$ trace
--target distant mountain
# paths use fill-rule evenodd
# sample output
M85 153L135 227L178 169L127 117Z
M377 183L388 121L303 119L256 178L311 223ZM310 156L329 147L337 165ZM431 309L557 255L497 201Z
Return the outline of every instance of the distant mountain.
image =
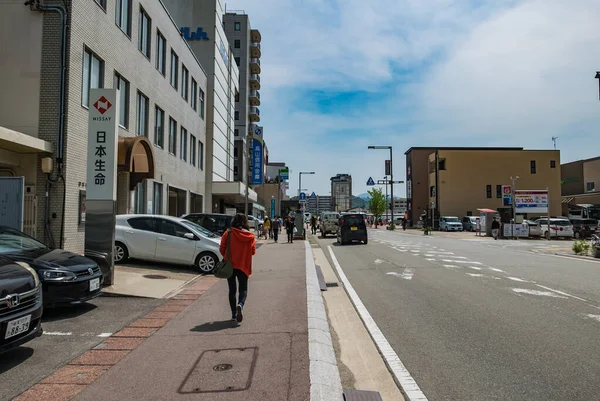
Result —
M368 193L363 193L358 195L356 196L362 199L367 200L368 200L370 196L369 195Z

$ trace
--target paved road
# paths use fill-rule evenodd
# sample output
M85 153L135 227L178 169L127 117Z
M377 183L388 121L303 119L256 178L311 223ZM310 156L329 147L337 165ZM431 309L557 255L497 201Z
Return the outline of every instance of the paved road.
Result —
M600 380L600 263L539 254L493 243L414 235L398 232L371 230L369 245L336 246L331 239L318 239L322 247L331 246L342 268L381 330L429 400L589 400L598 399L597 386Z
M161 300L141 298L101 297L88 303L72 308L48 310L44 312L42 327L46 331L44 335L22 346L0 356L0 401L11 399L76 357L100 343L107 336L118 331L123 327L145 314L163 301Z

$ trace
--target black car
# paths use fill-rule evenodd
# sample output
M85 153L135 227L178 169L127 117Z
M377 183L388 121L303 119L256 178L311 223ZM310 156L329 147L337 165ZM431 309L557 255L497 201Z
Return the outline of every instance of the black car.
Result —
M24 262L14 262L7 258L0 256L0 353L19 346L33 339L42 335L41 318L43 309L41 285L36 272Z
M575 218L570 220L573 226L574 237L577 239L587 238L596 233L598 225L598 221L594 219L579 219Z
M4 226L0 226L0 255L16 262L26 262L36 271L42 284L44 305L46 307L78 304L92 299L100 295L103 278L102 273L97 263L86 257L60 249L50 249L40 242L20 231Z
M347 214L342 214L338 220L337 241L343 245L355 241L361 241L365 244L368 244L368 239L366 221L365 215L360 213L349 213Z
M212 232L221 236L227 229L231 227L231 221L233 216L228 214L206 213L192 213L181 216L181 218L188 220L199 225Z

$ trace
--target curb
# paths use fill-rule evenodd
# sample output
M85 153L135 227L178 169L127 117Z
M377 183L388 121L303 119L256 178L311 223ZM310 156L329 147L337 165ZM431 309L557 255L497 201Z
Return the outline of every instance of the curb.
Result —
M323 298L320 288L312 250L308 240L305 240L307 301L309 356L310 370L310 401L321 401L344 400L343 390L335 353L332 341L328 319L326 312Z

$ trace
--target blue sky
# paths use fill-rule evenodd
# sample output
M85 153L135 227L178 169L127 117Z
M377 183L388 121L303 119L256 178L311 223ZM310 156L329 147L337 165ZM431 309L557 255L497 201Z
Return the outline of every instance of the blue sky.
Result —
M383 178L386 152L367 150L367 145L393 145L395 179L405 180L405 151L412 146L519 146L538 149L552 149L552 137L556 135L562 163L599 155L600 107L595 71L600 69L600 0L455 0L239 0L226 5L228 9L244 10L262 34L261 119L271 161L285 161L290 168L290 196L297 193L299 171L316 171L315 175L302 177L303 188L328 196L331 178L339 172L353 175L355 195L367 191L366 182L370 175L376 180ZM397 185L396 193L405 194L405 185Z

